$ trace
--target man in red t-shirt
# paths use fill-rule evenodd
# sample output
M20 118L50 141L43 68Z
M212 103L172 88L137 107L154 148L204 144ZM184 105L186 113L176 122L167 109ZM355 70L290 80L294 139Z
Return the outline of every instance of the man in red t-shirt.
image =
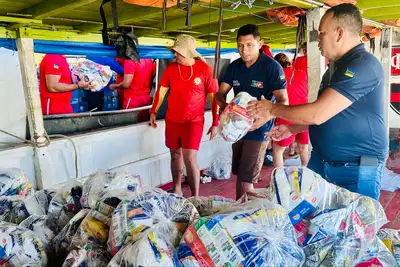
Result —
M50 54L46 54L40 64L40 92L42 111L43 115L74 113L70 101L73 90L82 89L90 89L94 87L90 83L82 80L77 84L72 83L70 68L65 57L61 55Z
M176 57L176 61L167 67L162 76L159 89L157 90L151 111L150 124L153 128L157 128L156 119L156 114L160 107L167 92L169 91L168 102L168 107L165 120L166 125L165 136L166 146L170 149L171 155L171 170L173 178L175 193L182 194L181 183L182 172L185 163L189 183L193 196L199 196L200 173L197 163L197 152L199 148L203 133L204 121L204 111L206 103L206 97L208 96L212 104L213 123L208 132L211 140L217 134L218 118L218 106L214 100L215 94L218 89L217 79L213 79L213 73L212 69L204 60L196 50L196 42L194 38L188 35L179 35L171 49Z
M289 102L289 105L299 105L308 103L308 87L307 64L307 60L306 56L297 57L292 68L290 60L285 54L281 53L275 56L275 58L281 65L283 67L287 83L287 90ZM293 135L283 140L274 142L273 151L273 157L274 167L283 167L284 164L283 159L283 155L286 148L296 139L299 146L300 156L301 162L303 166L307 166L309 160L308 143L309 139L307 130ZM287 125L293 124L289 121L287 121L277 117L276 121L276 125L288 124Z
M129 109L141 107L151 104L151 100L150 93L155 73L155 63L150 59L140 59L140 62L133 62L135 61L119 58L115 59L123 66L124 70L124 76L117 75L117 79L116 84L111 84L109 87L111 90L118 89L118 96L121 109Z

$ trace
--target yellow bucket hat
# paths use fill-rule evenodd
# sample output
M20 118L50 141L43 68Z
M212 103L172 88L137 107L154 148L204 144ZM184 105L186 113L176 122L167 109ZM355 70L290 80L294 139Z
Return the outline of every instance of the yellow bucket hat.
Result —
M205 61L205 60L201 55L201 54L196 51L196 42L195 38L189 35L183 34L177 35L174 44L168 49L175 51L181 55L186 58L197 58L202 60Z

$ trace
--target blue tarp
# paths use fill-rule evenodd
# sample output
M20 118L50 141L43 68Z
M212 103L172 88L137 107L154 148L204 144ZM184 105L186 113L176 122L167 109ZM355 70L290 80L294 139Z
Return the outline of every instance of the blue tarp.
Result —
M111 46L105 46L100 43L67 42L59 41L34 40L34 52L38 53L49 54L78 55L92 56L95 57L101 56L106 57L116 57L116 49ZM166 59L170 59L174 57L172 53L166 47L160 46L139 46L138 49L140 58ZM16 51L17 49L15 39L0 38L0 47ZM211 56L215 54L215 49L209 48L197 48L198 52L204 56ZM221 54L236 52L236 49L228 48L221 49Z
M38 40L34 40L34 53L51 54L76 55L82 55L94 57L116 57L116 49L111 46L105 46L101 43L75 42L54 41ZM172 59L174 56L165 46L138 46L139 55L141 58L164 59ZM17 51L16 40L11 38L0 38L0 46L10 50ZM212 56L216 53L214 48L198 48L197 51L204 56ZM234 52L238 52L236 48L221 48L221 54L225 54ZM292 52L292 50L277 50L273 49L273 53L282 52Z

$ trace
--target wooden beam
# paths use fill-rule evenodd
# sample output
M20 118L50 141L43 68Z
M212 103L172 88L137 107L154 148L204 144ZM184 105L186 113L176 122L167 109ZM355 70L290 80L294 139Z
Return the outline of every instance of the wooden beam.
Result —
M260 33L263 38L270 36L268 35L274 35L272 36L278 35L295 34L297 30L295 27L287 27L280 24L272 23L269 23L265 24L259 25L259 29ZM236 39L237 32L235 31L231 32L229 31L224 32L230 34L230 39ZM209 34L205 34L201 36L206 36ZM215 33L210 34L214 36Z
M157 14L161 17L162 11L160 8L137 6L134 9L130 8L118 8L118 15L119 25L125 25L131 23L135 21L139 21L144 19L147 17ZM75 28L82 31L86 33L91 32L99 31L102 27L102 25L88 24L83 24L75 27ZM112 16L111 11L107 17L107 21L110 26L112 22ZM149 31L148 29L143 31Z
M287 5L294 6L301 8L305 8L307 9L311 8L315 8L319 6L319 5L312 3L315 1L310 1L310 3L306 1L300 0L276 0L273 2L275 2ZM321 6L324 3L320 3Z
M50 16L53 16L60 13L77 8L81 6L89 4L99 0L47 0L29 8L23 10L18 13L25 14L32 14L33 18L40 19L44 19Z
M251 23L256 24L265 24L272 23L274 22L270 20L265 16L267 15L263 16L262 15L258 16L246 15L247 16L243 16L229 19L230 20L224 20L224 22L222 30L225 31L236 30L242 26L249 23L251 20ZM214 23L215 24L207 25L197 28L193 28L194 31L202 32L202 34L197 35L194 37L202 36L215 33L218 32L219 28L218 24Z
M271 6L268 2L261 0L263 1L257 1L253 4L257 5L250 9L245 5L241 5L234 10L230 6L230 5L223 10L223 14L224 22L232 18L237 19L245 17L252 20L262 20L259 16L266 18L265 11L268 9L281 7L284 5L276 4ZM215 7L210 7L212 8L207 11L201 13L191 16L191 22L194 27L204 26L198 30L194 28L193 31L199 31L204 33L208 33L208 24L210 23L213 30L212 33L218 32L219 9ZM182 17L177 19L171 20L167 22L167 27L166 31L177 31L181 29L185 29L186 16L183 16L187 13L183 13ZM142 36L154 34L155 31L150 32L145 30L138 30L134 32L139 36ZM244 22L245 18L240 21L245 24L249 23L249 21ZM206 8L210 8L205 4L200 6ZM255 14L257 16L252 16L251 13Z
M21 24L25 25L36 24L42 24L42 21L37 19L25 18L16 17L4 16L0 16L0 20L1 22L5 22Z

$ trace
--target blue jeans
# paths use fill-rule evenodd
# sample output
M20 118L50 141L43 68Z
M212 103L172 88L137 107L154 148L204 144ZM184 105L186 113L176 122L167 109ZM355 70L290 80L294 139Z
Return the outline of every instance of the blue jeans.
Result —
M349 190L372 198L378 200L380 193L380 186L382 175L382 170L385 162L381 160L378 161L378 166L374 167L370 166L360 166L359 163L353 162L338 164L327 163L319 157L316 153L312 152L308 167L310 169L319 174L329 182Z

